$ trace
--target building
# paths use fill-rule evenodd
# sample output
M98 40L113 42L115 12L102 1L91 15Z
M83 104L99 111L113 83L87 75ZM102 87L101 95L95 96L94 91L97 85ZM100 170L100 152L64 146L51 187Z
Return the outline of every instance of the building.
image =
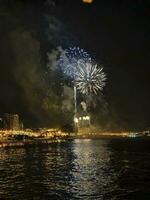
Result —
M79 127L83 128L84 127L89 127L90 125L90 116L88 115L83 115L85 116L80 116L78 119L79 123Z
M76 132L78 135L86 135L90 133L90 117L87 113L86 115L81 115L77 117L74 118L74 120Z
M20 122L19 117L19 115L17 114L11 114L5 113L3 119L3 128L9 130L19 130L23 128L21 126L22 122Z

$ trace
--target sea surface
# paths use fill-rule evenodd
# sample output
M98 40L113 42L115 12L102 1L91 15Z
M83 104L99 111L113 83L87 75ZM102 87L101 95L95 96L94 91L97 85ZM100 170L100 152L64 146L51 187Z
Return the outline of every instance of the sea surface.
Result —
M117 138L115 139L77 139L70 141L56 144L40 144L31 146L15 147L0 148L0 199L19 200L62 200L60 199L69 200L79 199L90 200L150 200L150 138Z

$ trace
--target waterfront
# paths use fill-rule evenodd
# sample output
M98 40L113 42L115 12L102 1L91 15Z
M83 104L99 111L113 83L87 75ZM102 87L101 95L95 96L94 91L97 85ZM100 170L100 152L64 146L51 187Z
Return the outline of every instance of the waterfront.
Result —
M65 200L82 199L88 200L97 199L130 200L141 199L148 200L150 196L150 138L110 138L108 139L77 139L61 143L47 144L42 145L42 144L17 147L0 148L0 198L3 199L28 200L33 199L37 200L54 199L67 199Z

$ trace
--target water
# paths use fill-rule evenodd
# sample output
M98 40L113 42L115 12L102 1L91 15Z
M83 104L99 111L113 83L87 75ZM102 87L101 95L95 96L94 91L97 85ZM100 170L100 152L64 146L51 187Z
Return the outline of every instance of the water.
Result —
M68 200L78 199L91 200L138 200L150 200L150 139L135 138L127 139L102 139L96 140L84 139L86 140L79 139L61 144L55 144L18 147L0 148L0 199L21 200L43 200L47 199L54 200L59 200L63 199Z

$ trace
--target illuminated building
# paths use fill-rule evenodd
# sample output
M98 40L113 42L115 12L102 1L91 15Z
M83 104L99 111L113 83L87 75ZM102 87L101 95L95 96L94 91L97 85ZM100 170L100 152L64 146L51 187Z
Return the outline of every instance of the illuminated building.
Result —
M3 121L1 117L0 120L0 130L3 126Z
M74 118L75 127L76 129L76 133L79 135L89 134L90 130L90 116L88 115L81 115L79 116Z
M90 116L88 115L83 115L85 116L81 116L77 119L79 119L79 127L82 127L80 128L85 127L89 127L90 125Z
M22 122L21 121L20 123L19 116L18 114L11 114L5 113L3 119L3 128L9 130L19 130L23 128Z

